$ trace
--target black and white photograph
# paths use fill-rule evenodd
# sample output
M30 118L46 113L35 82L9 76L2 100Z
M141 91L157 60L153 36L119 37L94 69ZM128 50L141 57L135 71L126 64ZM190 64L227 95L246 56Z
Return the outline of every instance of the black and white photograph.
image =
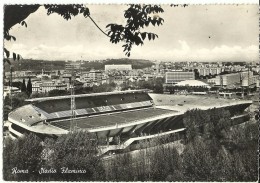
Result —
M259 112L259 2L248 4L208 4L176 3L165 4L146 3L102 4L87 3L65 4L51 4L47 3L37 4L3 4L3 34L2 93L2 145L1 149L2 159L2 181L23 181L38 182L42 181L131 182L257 182L259 178L258 166Z

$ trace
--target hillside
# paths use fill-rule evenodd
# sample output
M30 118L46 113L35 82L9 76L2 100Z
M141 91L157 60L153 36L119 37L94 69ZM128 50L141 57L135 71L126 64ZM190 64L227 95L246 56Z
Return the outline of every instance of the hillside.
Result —
M151 67L153 64L154 63L148 60L134 59L106 59L108 60L100 61L85 62L82 66L86 68L86 70L90 70L92 68L99 70L104 70L105 65L109 65L116 64L120 65L123 64L132 64L132 68L135 69L143 69L149 67Z
M63 70L65 67L65 61L57 61L37 60L33 60L23 59L25 60L15 61L11 61L12 66L14 71L21 70L30 70L40 72L42 71L42 69L49 71L50 70ZM93 61L83 61L82 66L82 70L88 71L92 68L96 69L97 70L104 70L105 65L108 64L132 64L132 68L135 69L142 69L144 68L151 67L154 63L148 60L134 59L128 59L122 58L124 59L112 59ZM6 72L10 71L10 66L6 62L5 66L5 70Z

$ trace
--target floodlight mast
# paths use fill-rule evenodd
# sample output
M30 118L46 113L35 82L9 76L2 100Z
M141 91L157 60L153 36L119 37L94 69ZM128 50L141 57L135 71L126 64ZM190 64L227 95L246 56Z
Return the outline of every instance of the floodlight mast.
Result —
M70 132L74 131L77 127L77 122L75 123L76 114L75 111L76 110L75 97L74 85L75 77L74 69L73 67L71 74L70 90L71 94L71 117L70 128Z
M10 97L11 109L12 111L13 107L12 94L12 77L13 67L14 66L10 65L10 77L9 90Z

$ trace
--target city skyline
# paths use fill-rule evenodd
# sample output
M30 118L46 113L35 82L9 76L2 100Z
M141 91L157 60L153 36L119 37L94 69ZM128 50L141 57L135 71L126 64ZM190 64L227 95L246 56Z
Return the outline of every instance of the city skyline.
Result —
M159 37L153 41L145 41L144 46L134 46L132 50L130 59L142 59L164 61L245 61L249 62L258 60L258 5L209 5L205 6L193 5L186 7L172 7L163 5L164 13L158 15L166 20L163 25L158 27L148 27L143 30L156 33ZM9 50L20 54L26 59L61 60L98 60L116 58L128 58L123 54L122 44L113 44L109 42L109 38L102 34L89 19L82 16L77 16L68 21L56 14L47 16L45 8L41 7L36 12L32 14L25 20L28 26L25 28L20 25L16 25L10 30L10 34L15 36L17 40L10 42L5 41L5 45ZM106 30L105 26L110 23L124 24L123 11L128 7L125 5L112 5L108 6L96 5L87 5L90 10L91 16L104 31Z

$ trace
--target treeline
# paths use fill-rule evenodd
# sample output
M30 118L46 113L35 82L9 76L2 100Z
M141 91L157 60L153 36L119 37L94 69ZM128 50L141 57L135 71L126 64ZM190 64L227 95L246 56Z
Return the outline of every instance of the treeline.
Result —
M155 64L152 62L148 60L134 59L129 59L123 58L121 59L109 59L102 61L97 61L83 62L82 66L88 71L93 68L93 69L98 70L103 70L105 69L105 65L114 65L112 64L118 65L116 64L122 65L127 64L131 64L133 69L142 69L150 67Z
M184 124L186 128L186 135L181 141L169 142L169 136L162 137L149 140L145 140L139 143L141 150L127 153L114 155L107 158L97 157L98 145L96 136L85 132L76 132L63 135L56 139L45 138L44 141L35 135L31 134L20 139L13 141L7 139L3 148L3 158L4 162L3 171L5 180L42 181L126 181L237 181L256 181L258 177L258 124L253 121L240 125L230 127L231 121L229 112L219 109L215 109L209 112L197 110L188 111L184 115ZM24 170L28 170L29 174L11 174L14 167ZM61 173L64 167L70 170L84 171L84 173ZM44 173L40 174L38 170L50 170L55 169L57 173Z
M125 83L121 85L122 90L135 89L148 89L153 90L154 93L163 93L163 88L164 78L153 78L155 79L150 79L146 81L141 80L141 81L134 82L130 82L130 81Z
M66 62L63 60L57 61L41 60L25 59L18 61L14 61L10 58L11 64L12 68L13 66L13 71L29 70L39 72L43 71L41 70L43 69L47 71L56 70L64 70ZM84 71L88 71L93 68L93 69L100 70L104 70L106 64L131 64L133 69L142 69L153 66L154 65L152 61L147 60L135 59L127 59L124 58L120 59L111 59L95 61L83 61L82 64L81 70ZM10 70L10 65L7 63L5 63L4 68L5 72L9 72Z
M11 66L13 67L13 71L29 70L37 72L41 72L42 70L43 69L48 71L53 70L63 70L65 67L65 61L55 61L41 60L25 59L17 61L12 61L14 60L10 59L11 61ZM10 70L10 65L7 63L6 63L4 68L5 72L9 72Z
M258 125L254 120L243 125L239 125L231 127L231 121L229 112L221 109L214 109L209 112L198 110L187 111L184 116L184 124L187 130L185 137L182 142L184 149L174 146L170 143L166 144L164 142L168 142L167 137L153 140L148 140L141 145L143 150L138 153L132 153L120 155L116 155L114 158L107 161L106 175L110 181L233 181L256 181L258 177ZM159 140L159 144L164 144L154 147L154 140Z
M131 59L124 58L120 59L107 59L105 62L105 64L131 64L133 69L142 69L150 67L153 65L154 65L154 63L148 60L138 59Z
M85 181L102 180L103 169L100 158L96 156L97 152L96 138L89 133L81 132L76 132L61 136L57 139L46 138L44 141L34 134L30 134L16 140L6 139L5 142L5 146L3 152L3 162L4 166L3 171L3 176L4 180L15 181L50 181L54 180L73 181ZM78 173L70 173L73 171Z

